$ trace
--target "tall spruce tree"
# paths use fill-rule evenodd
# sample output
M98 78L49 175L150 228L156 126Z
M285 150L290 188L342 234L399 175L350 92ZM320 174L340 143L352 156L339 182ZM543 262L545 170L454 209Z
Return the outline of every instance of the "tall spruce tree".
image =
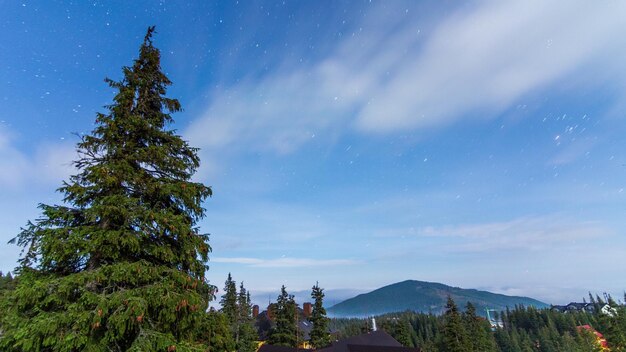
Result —
M254 326L254 320L252 316L252 305L249 292L245 288L242 281L237 298L238 312L238 328L236 338L236 343L237 351L242 352L252 352L256 351L257 347L258 334Z
M466 352L471 351L471 346L468 339L467 333L462 322L461 316L455 303L452 298L448 296L445 314L444 315L444 324L441 350L448 352Z
M199 165L197 151L166 125L173 122L170 114L182 110L178 100L165 97L170 81L160 69L160 51L151 42L155 27L149 27L133 66L123 68L123 78L119 81L105 80L117 92L107 112L97 114L96 126L90 135L83 136L77 146L79 157L74 164L78 171L58 189L65 196L63 205L40 205L42 215L35 222L30 222L13 241L25 248L20 261L18 286L2 302L0 351L172 351L203 350L201 331L206 324L206 310L214 288L204 279L209 250L208 235L200 234L196 222L204 216L203 201L211 195L211 188L190 180Z
M481 351L486 352L493 351L497 351L497 346L490 329L490 325L485 319L479 318L476 314L476 310L474 305L468 301L466 306L466 310L463 316L463 320L465 328L469 336L469 342L472 351Z
M276 345L292 347L296 348L299 340L299 332L297 328L297 307L293 296L288 294L284 285L281 288L281 292L277 299L276 303L272 307L272 314L275 324L270 330L267 341L271 345Z
M310 335L310 342L313 347L317 349L330 345L331 341L329 330L329 323L330 319L326 317L326 311L323 305L323 299L324 297L323 288L320 288L318 282L316 285L312 287L311 297L314 301L310 318L309 319L313 325Z
M220 310L225 316L233 334L236 334L237 328L238 307L237 304L237 291L236 282L232 278L231 274L229 272L224 288L224 293L221 298L220 302L221 306L222 306Z

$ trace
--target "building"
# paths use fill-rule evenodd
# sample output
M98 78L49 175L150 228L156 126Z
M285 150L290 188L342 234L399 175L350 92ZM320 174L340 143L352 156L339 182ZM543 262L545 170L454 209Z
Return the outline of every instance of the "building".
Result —
M318 352L420 352L420 348L411 348L403 346L389 334L382 330L378 330L333 342L331 346L321 349L316 350L300 348L294 348L281 346L263 345L257 352Z
M564 313L571 312L581 312L596 313L596 304L592 303L583 303L571 302L568 304L563 306L559 305L552 305L550 310L557 311ZM599 308L601 313L611 316L613 316L617 313L616 309L611 307L606 303Z

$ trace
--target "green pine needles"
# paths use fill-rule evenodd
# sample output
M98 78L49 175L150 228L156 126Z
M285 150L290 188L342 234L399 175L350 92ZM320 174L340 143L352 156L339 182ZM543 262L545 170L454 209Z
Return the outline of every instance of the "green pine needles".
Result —
M309 319L313 325L310 335L310 339L311 345L315 348L321 348L329 346L331 343L331 337L329 333L329 326L330 320L326 315L326 311L323 305L324 289L319 287L319 285L316 281L316 285L312 287L311 297L314 301L312 309L312 313Z
M208 235L200 234L196 223L204 216L203 201L211 195L211 188L190 180L199 165L197 151L172 130L165 128L173 121L170 114L182 110L178 100L165 97L166 89L171 83L161 70L159 50L151 43L155 27L150 27L140 48L139 56L131 67L124 67L122 81L105 80L117 93L106 114L98 114L95 129L78 143L79 159L73 163L79 171L58 189L64 196L64 205L40 205L42 216L27 225L13 241L25 248L17 271L19 275L17 287L6 294L2 302L0 351L203 351L210 345L206 310L215 290L205 279L209 250Z
M281 288L281 292L275 304L271 306L273 319L276 324L270 330L267 341L268 344L297 348L300 341L302 341L301 333L298 329L297 324L297 305L294 299L294 296L288 294L284 285Z

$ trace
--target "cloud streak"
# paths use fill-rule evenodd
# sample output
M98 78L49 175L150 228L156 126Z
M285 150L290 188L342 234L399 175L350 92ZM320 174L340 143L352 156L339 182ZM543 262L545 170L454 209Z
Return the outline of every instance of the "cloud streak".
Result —
M478 2L470 9L465 8L445 19L428 38L425 46L410 53L416 60L401 64L392 74L392 78L373 94L372 100L357 117L358 126L367 131L390 131L405 128L431 127L451 123L474 113L488 116L504 110L526 95L541 91L554 84L565 75L593 62L599 54L613 51L618 45L614 34L626 29L626 22L620 14L625 8L619 3L552 2L548 3L535 1L491 2Z
M441 19L431 29L420 16L378 16L379 8L373 8L354 32L338 43L328 56L309 66L294 68L286 63L259 79L244 80L226 89L211 91L208 108L185 133L195 145L210 149L228 145L234 148L269 150L281 154L292 152L317 136L334 135L345 132L349 125L364 133L387 133L419 128L433 128L448 125L463 119L493 117L529 95L537 94L557 85L569 74L584 70L605 77L610 69L603 63L624 50L625 38L615 35L626 30L626 20L622 17L626 4L618 2L609 3L516 1L510 2L477 1Z
M77 158L75 146L69 142L59 143L41 143L35 150L32 156L14 147L15 138L9 131L0 128L0 189L4 188L9 189L19 189L30 183L41 184L46 184L56 182L60 185L60 181L67 178L75 169L71 162Z
M603 237L613 235L613 231L598 223L590 221L577 221L557 216L545 216L541 217L523 217L508 221L477 224L466 224L442 226L435 227L431 226L423 227L412 231L415 236L421 237L444 238L455 238L459 239L449 246L450 250L456 252L495 252L500 250L533 251L547 250L555 248L569 248L584 244Z
M234 257L230 258L222 257L216 257L211 259L212 262L221 263L237 264L260 268L283 268L306 267L326 267L331 266L354 265L359 263L355 260L343 259L321 259L299 258L294 258L286 257L269 259L242 257Z

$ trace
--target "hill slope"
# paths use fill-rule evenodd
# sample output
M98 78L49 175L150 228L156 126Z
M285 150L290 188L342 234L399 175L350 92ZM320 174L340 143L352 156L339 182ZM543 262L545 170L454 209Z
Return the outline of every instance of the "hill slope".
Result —
M380 288L371 292L359 295L332 306L328 310L329 315L336 317L362 317L409 310L426 313L439 314L443 312L449 294L454 300L462 311L468 301L472 302L476 307L478 314L485 315L485 308L491 308L500 311L506 309L507 306L512 308L516 305L534 306L538 308L549 307L545 303L526 297L510 296L472 289L465 289L448 286L443 284L411 280L407 280Z

